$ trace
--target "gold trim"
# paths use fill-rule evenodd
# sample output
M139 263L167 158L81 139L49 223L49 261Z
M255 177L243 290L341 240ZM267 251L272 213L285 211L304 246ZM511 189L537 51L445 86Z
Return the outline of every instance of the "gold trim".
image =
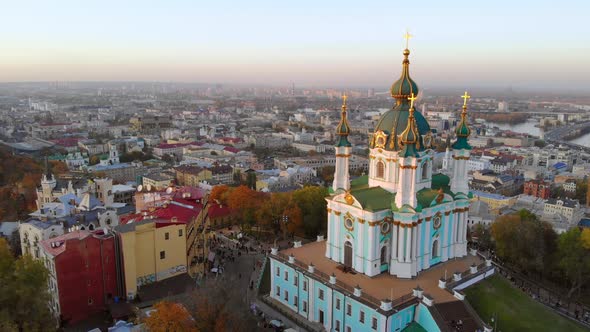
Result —
M334 211L334 213L336 216L340 216L341 214L341 212L339 211Z
M426 217L425 219L428 223L432 218L432 216L428 216L430 217Z
M347 157L347 158L351 156L351 154L336 154L336 157Z
M352 205L354 202L354 197L349 193L351 192L347 192L344 198L347 204Z
M403 169L417 169L417 166L407 165L401 165L400 168Z
M327 208L327 213L329 213L333 210L331 208Z
M379 224L381 222L379 221L369 221L368 224L370 227L373 227Z
M364 224L365 222L365 220L361 218L357 218L357 222L361 224Z
M450 215L451 211L445 211L444 215L445 213L445 217L446 216Z
M471 158L467 157L457 156L452 156L453 159L458 160L468 160Z

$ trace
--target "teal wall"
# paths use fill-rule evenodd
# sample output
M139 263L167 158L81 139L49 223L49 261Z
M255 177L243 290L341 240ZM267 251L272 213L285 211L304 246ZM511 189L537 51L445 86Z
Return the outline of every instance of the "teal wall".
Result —
M406 327L412 322L414 321L414 317L416 305L412 305L412 306L405 308L392 316L391 321L391 327L390 332L397 332L401 331Z
M431 332L439 332L441 331L428 309L428 307L422 303L420 303L417 309L416 322L422 326L426 331Z

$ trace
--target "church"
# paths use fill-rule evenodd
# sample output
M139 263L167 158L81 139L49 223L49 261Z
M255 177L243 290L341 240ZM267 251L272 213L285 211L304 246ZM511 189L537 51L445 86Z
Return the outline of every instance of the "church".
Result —
M427 121L415 106L420 89L410 76L410 52L407 46L403 53L401 77L391 86L391 95L395 102L392 108L382 115L369 139L369 174L351 180L349 172L352 145L348 138L352 128L347 117L347 98L343 97L340 121L336 129L336 162L334 179L327 202L327 237L318 236L318 241L303 245L296 241L293 248L280 251L273 249L269 257L271 278L270 301L286 307L309 322L309 330L318 327L330 331L447 331L446 322L459 312L464 312L470 328L491 331L468 307L461 289L492 274L491 261L484 261L467 248L467 218L471 196L468 186L467 164L471 149L468 140L470 133L467 116L467 102L470 96L465 92L460 122L455 130L455 138L451 146L451 175L433 173L433 134Z

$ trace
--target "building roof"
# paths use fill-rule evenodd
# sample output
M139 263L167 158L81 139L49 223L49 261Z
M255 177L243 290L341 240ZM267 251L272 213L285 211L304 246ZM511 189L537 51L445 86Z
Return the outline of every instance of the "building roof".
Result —
M334 274L338 280L352 287L359 285L364 293L377 299L382 299L389 298L391 289L397 297L412 293L413 288L420 286L424 291L424 293L432 297L436 303L442 303L457 300L452 294L445 290L438 287L438 280L445 275L445 270L451 273L455 271L464 271L468 270L470 265L474 263L478 265L483 262L479 257L470 255L466 257L450 260L444 263L439 264L419 273L416 278L408 279L404 279L398 278L387 273L383 273L373 277L369 277L361 273L346 273L337 268L340 264L325 257L325 252L326 241L308 243L298 248L291 248L281 251L281 254L288 255L293 254L295 259L307 265L313 263L316 270L327 275Z
M85 230L76 230L47 240L41 241L41 245L45 251L55 257L62 253L66 251L67 244L68 240L75 239L82 240L90 236L104 236L103 230L98 230L93 232ZM112 237L112 234L107 234L106 237Z
M370 188L351 190L350 193L361 205L364 210L371 211L379 211L389 209L391 209L391 204L395 195L380 187L372 187Z

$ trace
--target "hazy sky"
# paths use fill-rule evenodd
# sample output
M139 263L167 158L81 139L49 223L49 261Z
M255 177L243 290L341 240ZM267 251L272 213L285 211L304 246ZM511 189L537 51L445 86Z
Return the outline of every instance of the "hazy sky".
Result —
M121 80L244 83L287 85L292 82L300 86L387 86L398 77L404 44L402 36L407 28L415 36L410 43L413 76L421 86L433 87L450 86L561 88L590 89L590 0L453 1L341 1L303 0L183 1L163 0L159 1L101 0L52 1L2 0L0 4L0 81L93 80Z

